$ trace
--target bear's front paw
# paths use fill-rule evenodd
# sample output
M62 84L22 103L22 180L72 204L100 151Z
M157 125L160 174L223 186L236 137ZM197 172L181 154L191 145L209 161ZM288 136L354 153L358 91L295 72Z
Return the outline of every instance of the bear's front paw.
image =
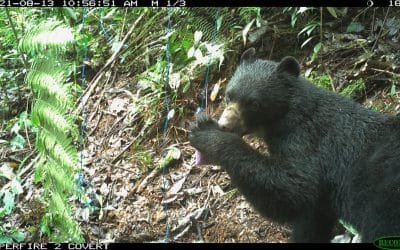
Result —
M198 126L194 126L191 130L189 137L190 144L197 149L203 152L207 150L211 145L212 147L211 140L211 134L212 132L210 130L206 130L202 129Z
M210 130L214 129L218 130L219 129L217 121L216 121L204 113L199 113L197 117L196 126L198 129L203 130Z
M203 153L205 153L215 146L215 144L223 138L222 131L219 130L217 122L210 117L203 113L200 113L197 118L196 122L192 125L191 130L189 136L189 140L192 146L199 150Z
M189 139L190 143L196 150L196 165L209 164L214 164L216 163L215 159L219 157L217 157L220 145L223 143L222 131L216 130L202 130L197 126L192 129L189 135Z

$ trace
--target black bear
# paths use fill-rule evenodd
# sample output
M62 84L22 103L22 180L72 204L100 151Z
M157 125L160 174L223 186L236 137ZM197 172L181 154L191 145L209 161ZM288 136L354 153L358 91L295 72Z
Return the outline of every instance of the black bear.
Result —
M358 232L363 242L371 242L382 236L400 235L400 122L398 118L369 110L349 99L319 88L301 77L299 63L292 57L286 57L279 63L266 60L256 59L253 47L243 53L240 64L228 84L226 90L226 107L218 122L205 115L201 115L192 129L189 138L191 145L199 151L205 163L219 165L230 175L232 182L255 208L263 215L281 223L288 223L293 227L291 242L329 242L332 238L332 230L339 218L352 225ZM268 146L269 155L265 156L253 149L243 141L242 134L255 133L262 136Z

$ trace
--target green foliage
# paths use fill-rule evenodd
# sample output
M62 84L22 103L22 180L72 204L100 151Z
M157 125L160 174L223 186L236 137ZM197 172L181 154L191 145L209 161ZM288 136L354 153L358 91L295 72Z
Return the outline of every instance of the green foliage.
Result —
M16 228L15 227L9 228L3 227L5 226L0 225L0 244L8 244L16 242L23 242L25 239L25 237L24 233L20 231Z
M32 56L33 62L29 73L26 78L26 82L30 87L35 97L32 107L31 118L32 122L38 129L36 141L36 148L40 153L40 159L35 165L35 182L41 182L44 190L44 199L48 201L47 213L42 220L41 231L48 235L51 241L58 242L72 241L79 242L83 240L78 223L73 218L69 200L76 194L74 178L78 163L78 154L72 143L78 134L78 128L74 124L75 117L67 113L73 108L74 100L73 92L71 83L66 83L68 76L72 69L62 58L63 54L71 48L67 46L73 42L72 30L57 21L48 20L39 24L24 36L19 45L20 50Z
M306 16L315 12L316 8L312 7L287 7L283 9L283 12L289 12L291 16L291 26L294 28L298 20L301 16Z
M11 180L11 184L10 188L0 192L0 198L2 198L2 201L3 205L0 209L0 219L1 219L5 216L11 214L12 211L15 205L15 200L16 196L17 196L23 192L22 187L19 181L12 175L7 175L3 172L0 172L0 177L3 176Z
M351 97L355 97L357 95L364 89L365 89L365 85L364 80L360 78L361 79L354 80L349 83L349 85L342 89L340 92L343 95Z
M71 96L64 94L71 92L72 84L63 84L67 80L66 77L68 73L69 68L56 61L50 58L45 61L41 60L33 62L32 70L28 73L26 81L31 84L30 86L31 88L39 98L45 100L53 106L63 109L73 104L73 100Z
M255 18L256 22L256 26L259 27L261 26L262 22L261 12L261 8L259 7L242 7L244 8L240 8L239 15L242 20L246 23L248 23L253 19Z
M18 195L19 195L23 192L22 187L20 182L12 171L10 169L9 171L5 164L0 171L0 177L7 178L10 182L10 186L7 188L0 188L0 221L4 220L4 217L11 214L15 206L16 199ZM0 225L0 244L3 243L21 242L25 239L25 235L16 228L14 227L7 227L4 225Z
M24 39L20 41L19 48L20 50L33 55L38 54L39 57L41 53L46 50L51 50L55 52L64 50L68 47L65 46L73 41L73 35L71 29L63 26L61 22L52 20L48 20L35 27L31 29L25 34Z
M291 16L291 25L293 28L301 17L306 19L304 27L298 33L298 37L305 37L303 42L301 45L301 49L308 44L313 40L318 37L318 34L314 34L317 28L321 26L321 21L317 15L316 8L312 7L288 7L284 8L283 12L289 12ZM317 41L313 46L313 51L310 58L310 62L314 61L320 50L322 45L321 41ZM331 15L336 15L333 8L327 8Z
M27 129L29 129L32 125L31 121L28 117L27 112L23 111L20 115L18 119L15 123L11 129L11 133L15 136L11 139L10 144L11 148L24 148L26 141L22 135L20 134L20 130Z
M55 191L49 198L49 205L48 207L49 211L42 220L41 227L41 231L51 236L51 241L56 242L83 242L79 226L74 219L70 215L72 212L68 201L66 197Z
M393 36L398 36L400 28L400 19L397 17L390 17L392 18L388 18L385 23L383 20L378 20L377 25L378 25L382 27L384 26L388 31L388 35L392 37ZM398 39L397 37L396 39Z
M396 94L396 86L393 82L390 89L390 95L393 96Z
M310 76L309 79L309 80L318 86L328 90L332 89L331 88L331 84L329 76L326 74L319 75L313 72Z
M147 171L147 168L151 167L151 166L153 162L153 157L151 151L147 150L144 146L137 144L138 145L133 145L132 149L134 153L134 155L133 155L136 161L138 161L138 165L143 171L143 172Z
M354 235L357 235L358 233L357 231L353 226L341 219L339 221L347 231Z
M363 79L358 79L350 82L347 86L342 89L341 88L340 94L353 98L360 94L365 87L365 83L364 83ZM309 80L316 84L318 86L331 91L332 87L331 82L329 76L326 74L319 75L315 73L312 73L309 78Z
M353 33L357 33L363 31L365 27L364 26L362 23L358 22L351 22L348 26L346 30L346 32Z

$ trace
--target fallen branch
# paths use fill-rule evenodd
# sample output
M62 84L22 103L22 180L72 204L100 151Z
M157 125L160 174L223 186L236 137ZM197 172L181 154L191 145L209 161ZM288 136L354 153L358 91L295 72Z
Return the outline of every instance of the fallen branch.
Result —
M395 73L390 71L380 69L372 68L371 68L372 70L380 72L389 74L395 77L400 77L400 74Z
M116 60L116 59L127 40L131 35L135 29L140 20L143 18L144 14L143 12L143 14L139 16L128 32L123 39L113 54L107 61L103 67L102 67L89 84L89 86L79 101L79 104L76 110L79 114L82 111L93 91L104 74L109 65Z

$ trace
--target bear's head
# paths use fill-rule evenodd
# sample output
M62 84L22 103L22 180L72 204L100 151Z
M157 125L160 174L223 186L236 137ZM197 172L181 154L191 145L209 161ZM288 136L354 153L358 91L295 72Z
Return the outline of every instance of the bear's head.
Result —
M277 63L272 61L257 59L254 48L250 48L243 53L241 57L240 63L228 84L225 95L226 106L218 122L220 128L224 130L233 132L242 135L255 132L260 128L265 128L284 117L288 111L289 105L289 98L291 98L291 90L298 79L300 72L300 68L298 62L292 57L285 57L281 62Z

